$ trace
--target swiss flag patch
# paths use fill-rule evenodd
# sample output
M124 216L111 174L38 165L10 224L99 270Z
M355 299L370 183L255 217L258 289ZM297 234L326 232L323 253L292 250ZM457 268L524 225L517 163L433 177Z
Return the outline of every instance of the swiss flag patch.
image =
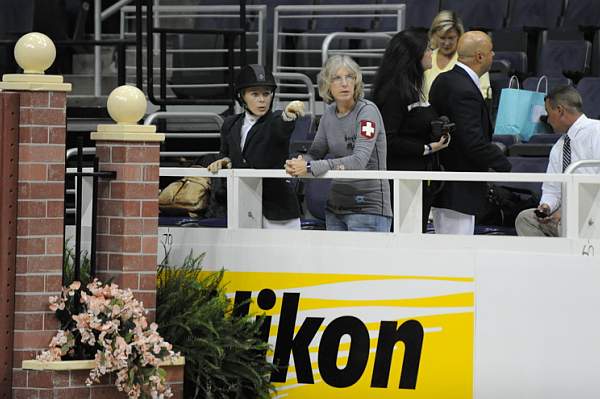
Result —
M376 135L376 126L375 122L367 120L361 120L360 123L360 135L365 138L367 139L371 139L375 137Z

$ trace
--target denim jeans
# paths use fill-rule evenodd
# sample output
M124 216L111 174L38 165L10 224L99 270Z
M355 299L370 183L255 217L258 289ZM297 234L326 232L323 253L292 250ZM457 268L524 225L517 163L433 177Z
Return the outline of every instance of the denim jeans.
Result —
M370 214L336 214L326 210L326 229L333 231L362 231L385 232L390 232L392 218L386 216Z

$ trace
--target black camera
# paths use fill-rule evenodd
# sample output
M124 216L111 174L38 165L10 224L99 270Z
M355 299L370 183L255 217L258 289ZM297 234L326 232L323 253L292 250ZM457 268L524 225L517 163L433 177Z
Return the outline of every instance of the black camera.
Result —
M444 116L440 116L439 118L431 121L431 142L438 142L442 136L452 134L455 129L455 124L450 121L448 117Z

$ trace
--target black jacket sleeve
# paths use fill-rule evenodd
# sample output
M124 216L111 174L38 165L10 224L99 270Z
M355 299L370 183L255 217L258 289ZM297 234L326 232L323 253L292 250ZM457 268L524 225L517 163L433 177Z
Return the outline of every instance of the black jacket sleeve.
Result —
M276 111L271 114L270 119L271 126L272 132L276 141L280 142L284 142L289 139L294 129L296 121L284 121L282 117L282 111Z
M454 96L449 103L456 126L456 131L460 133L453 136L453 140L452 145L457 145L463 149L462 153L472 163L479 166L483 169L492 169L499 172L509 172L511 168L510 163L499 148L484 137L484 128L481 123L482 117L480 113L482 105L481 100L475 96L480 94L472 91L464 91Z
M387 153L387 157L408 156L414 157L423 155L424 149L424 144L418 139L407 134L404 128L405 122L408 112L407 105L405 104L393 101L386 101L382 108L382 114L386 131Z

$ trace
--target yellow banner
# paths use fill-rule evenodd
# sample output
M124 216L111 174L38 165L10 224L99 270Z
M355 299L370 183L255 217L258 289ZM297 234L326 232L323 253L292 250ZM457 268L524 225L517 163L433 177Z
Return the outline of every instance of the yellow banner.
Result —
M337 398L350 399L421 398L472 399L473 385L474 286L473 277L399 276L242 272L229 272L225 276L227 293L239 304L252 297L252 305L246 310L253 314L267 314L268 340L272 347L269 356L279 368L270 378L278 389L273 398L299 399L318 398L332 399Z

